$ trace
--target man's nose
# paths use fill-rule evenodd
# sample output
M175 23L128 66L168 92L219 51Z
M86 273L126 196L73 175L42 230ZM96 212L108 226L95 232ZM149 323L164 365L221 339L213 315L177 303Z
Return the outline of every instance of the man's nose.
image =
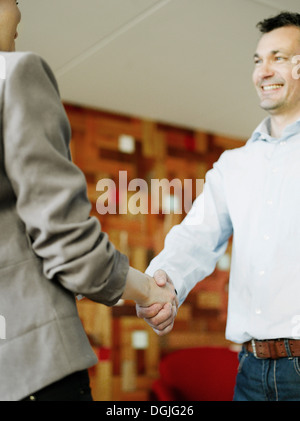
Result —
M262 79L268 78L274 76L274 70L271 63L269 61L265 61L259 66L258 73L259 77Z

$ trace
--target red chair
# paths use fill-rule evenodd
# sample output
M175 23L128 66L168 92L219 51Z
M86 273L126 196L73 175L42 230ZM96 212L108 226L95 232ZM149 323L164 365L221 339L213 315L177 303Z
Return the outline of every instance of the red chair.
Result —
M160 373L160 378L154 381L151 392L151 400L158 401L232 401L238 366L238 352L222 347L201 347L184 349L170 353L161 360L159 369Z

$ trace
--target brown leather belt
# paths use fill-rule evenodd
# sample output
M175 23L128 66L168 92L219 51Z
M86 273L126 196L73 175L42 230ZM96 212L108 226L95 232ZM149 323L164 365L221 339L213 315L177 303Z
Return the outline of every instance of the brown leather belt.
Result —
M256 358L263 359L277 359L287 357L287 358L300 357L300 340L288 339L275 339L273 340L252 340L245 343L243 345L247 351L253 353Z

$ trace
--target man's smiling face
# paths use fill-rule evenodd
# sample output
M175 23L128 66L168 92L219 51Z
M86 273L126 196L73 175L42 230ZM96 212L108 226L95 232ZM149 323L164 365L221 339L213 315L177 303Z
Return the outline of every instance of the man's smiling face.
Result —
M300 55L300 28L293 26L287 26L272 31L263 35L258 44L256 52L254 56L255 68L253 74L253 81L259 96L261 103L261 107L273 115L286 114L300 112L300 79L293 78L293 69L295 65L292 60L295 55Z

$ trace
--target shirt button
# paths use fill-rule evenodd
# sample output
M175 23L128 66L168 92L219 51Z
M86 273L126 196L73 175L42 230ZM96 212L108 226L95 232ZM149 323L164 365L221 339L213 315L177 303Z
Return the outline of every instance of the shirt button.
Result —
M267 202L267 205L272 206L273 205L273 201L271 200L267 200L266 204Z
M264 276L265 275L265 271L263 270L262 269L259 273L260 276Z
M30 401L36 401L36 397L33 395L32 394L29 398Z
M278 173L279 169L276 167L275 166L272 170L272 172L273 174Z
M286 145L287 142L285 141L280 141L280 145Z
M264 240L268 241L269 239L270 241L270 236L266 234L264 236Z
M256 315L261 315L262 312L260 311L262 310L257 308L255 311Z

